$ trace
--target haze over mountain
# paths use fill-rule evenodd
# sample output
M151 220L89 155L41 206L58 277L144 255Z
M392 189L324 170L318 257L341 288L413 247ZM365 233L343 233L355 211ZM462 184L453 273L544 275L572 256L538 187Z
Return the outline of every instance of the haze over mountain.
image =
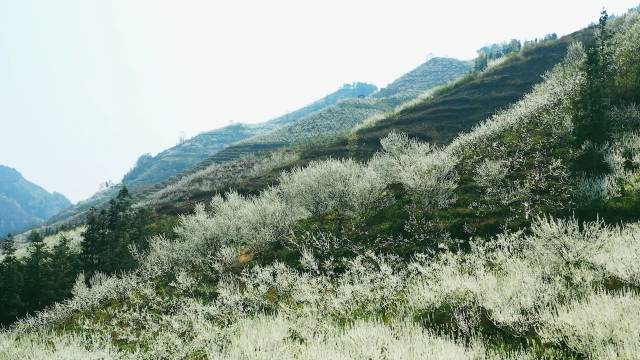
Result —
M4 236L8 233L22 230L28 227L41 224L52 216L71 205L70 201L63 195L55 192L50 193L39 186L28 181L16 170L12 168L0 165L0 236Z

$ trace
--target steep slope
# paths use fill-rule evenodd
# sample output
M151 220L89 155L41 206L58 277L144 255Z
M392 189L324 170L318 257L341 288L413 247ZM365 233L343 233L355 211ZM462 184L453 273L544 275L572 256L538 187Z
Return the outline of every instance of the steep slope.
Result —
M189 169L211 155L218 152L243 139L284 126L294 123L314 113L348 99L365 97L378 90L374 85L357 82L350 84L345 84L340 89L309 105L266 122L257 124L235 124L216 130L200 134L155 156L145 155L141 156L132 170L125 175L122 183L129 187L132 192L144 191L165 181ZM69 208L50 219L48 225L55 227L62 224L81 224L87 211L91 208L104 208L110 199L117 194L122 184L101 191ZM256 148L261 149L260 144Z
M417 68L404 75L381 91L372 94L367 97L344 101L308 116L295 123L249 138L214 155L205 160L196 167L194 171L205 168L212 164L219 164L229 161L236 160L248 155L266 151L272 151L311 140L325 139L334 137L345 132L369 118L379 116L391 111L403 100L412 99L436 86L445 84L461 76L470 71L471 67L469 62L446 58L432 58Z
M194 164L211 155L238 141L251 136L258 132L258 128L243 124L235 124L221 129L203 133L196 136L182 143L164 151L155 156L146 155L139 158L134 168L125 175L122 182L133 188L142 188L165 180L183 171Z
M91 209L101 210L108 205L109 201L117 195L122 186L123 185L119 184L102 190L96 193L88 199L80 201L72 206L65 209L53 216L46 222L46 226L51 226L53 229L60 225L69 225L74 226L84 224L86 213Z
M343 100L367 96L378 89L373 85L364 83L345 84L338 90L313 103L292 112L266 122L254 125L242 124L236 124L200 134L184 142L162 152L155 156L143 155L132 170L124 176L123 183L134 189L141 188L156 184L182 172L202 160L239 141L270 130L296 122L312 113L331 106Z
M253 125L240 124L201 135L153 157L144 157L139 160L139 164L124 178L123 183L131 188L134 192L149 191L153 192L168 186L183 176L188 176L209 166L237 160L250 155L274 151L290 145L302 143L316 137L327 137L346 132L355 125L372 116L381 115L393 109L400 99L411 98L438 85L444 84L468 72L471 67L468 62L445 58L432 58L424 64L413 70L388 86L386 92L388 96L375 96L376 87L362 83L357 83L343 86L340 90L307 107L261 124ZM64 223L72 218L81 221L83 214L88 208L75 207L55 218L53 223ZM82 203L98 207L106 205L106 203L92 198ZM196 165L194 161L207 158ZM170 177L180 174L175 180ZM237 140L247 137L243 142ZM249 137L252 133L258 135Z
M365 99L346 101L310 116L296 123L243 141L241 145L256 144L294 144L303 142L310 139L328 137L345 132L366 119L392 110L403 102L414 99L428 90L451 81L470 71L471 63L449 58L432 58L417 68L404 75L384 89L371 95Z
M51 194L42 188L28 181L15 169L0 165L0 234L3 235L10 232L21 230L27 227L39 224L71 205L70 201L65 197L58 193Z
M366 120L348 134L332 141L292 147L297 160L279 164L272 169L257 173L246 166L238 173L232 173L230 169L237 166L220 166L229 161L245 161L239 159L249 153L276 152L283 148L282 143L250 143L254 139L227 148L203 162L187 175L191 177L190 185L182 184L183 189L175 189L178 185L171 182L144 197L162 205L161 210L173 213L192 209L195 202L204 200L216 193L234 189L244 193L256 194L264 188L278 181L279 171L296 166L304 166L312 161L333 158L353 158L363 161L368 160L380 147L380 140L393 130L403 132L415 138L437 144L447 144L461 132L467 131L491 115L521 99L534 85L541 82L545 73L562 60L570 42L584 38L584 30L555 41L550 41L528 48L505 59L499 64L479 73L471 73L403 105ZM400 93L400 87L411 88L405 81L411 76L406 76L382 90L394 95ZM207 176L234 178L237 182L230 183L221 181L206 187L196 185L207 181ZM162 199L156 194L166 194L163 188L172 187L173 196ZM335 109L328 109L313 116L317 116ZM307 119L296 125L301 127ZM200 180L196 173L200 170ZM370 97L377 97L377 92ZM431 60L439 62L437 58ZM417 69L424 70L423 66Z
M421 101L411 103L392 113L354 130L349 137L337 141L331 147L311 149L304 157L350 156L366 160L376 151L380 149L380 140L392 131L404 132L413 137L435 144L447 144L460 133L467 131L484 119L515 102L543 80L543 75L564 58L568 46L571 42L582 38L583 34L579 32L555 41L549 41L508 56L503 62L480 73L474 73L437 91Z
M452 80L460 76L460 71L466 72L472 67L471 62L460 62L452 63L451 59L445 58L434 57L410 72L402 76L371 96L375 98L388 98L395 102L396 106L404 102L415 98L424 93L425 89L429 89L442 84L441 78ZM439 76L434 76L434 74L439 74Z

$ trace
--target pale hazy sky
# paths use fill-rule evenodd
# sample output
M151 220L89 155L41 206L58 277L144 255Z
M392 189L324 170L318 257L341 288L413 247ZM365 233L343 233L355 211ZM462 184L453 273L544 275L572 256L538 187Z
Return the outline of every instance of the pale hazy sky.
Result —
M364 81L383 86L423 62L428 54L471 59L482 45L514 38L528 39L555 32L562 36L595 21L602 6L619 15L638 1L613 0L535 1L381 1L371 0L271 1L123 0L0 0L0 164L16 167L24 176L51 191L59 191L75 201L88 197L106 180L119 181L141 153L155 153L174 145L182 132L188 137L226 125L231 121L259 122L290 111L325 95L347 82Z

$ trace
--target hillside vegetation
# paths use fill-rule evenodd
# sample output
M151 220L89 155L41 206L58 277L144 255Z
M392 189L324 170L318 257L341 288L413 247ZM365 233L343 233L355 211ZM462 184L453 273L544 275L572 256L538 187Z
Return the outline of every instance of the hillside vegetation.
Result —
M70 201L65 197L58 193L50 193L39 186L27 181L17 170L4 166L0 165L0 237L9 233L23 230L31 226L39 225L57 213L71 205Z
M245 166L248 157L253 163L269 157L268 153L278 154L284 148L280 143L242 144L233 146L215 155L176 181L171 181L141 195L142 202L158 204L161 212L174 213L192 209L195 202L202 201L218 192L223 192L233 189L245 194L256 194L269 185L277 183L280 171L297 166L306 166L311 161L333 158L353 158L363 161L369 160L380 147L380 140L395 129L416 138L435 144L449 144L460 132L467 131L489 116L519 100L536 84L542 81L544 73L562 60L569 43L584 37L585 30L559 40L543 42L526 47L520 52L508 54L490 67L481 72L470 73L447 84L422 92L414 98L397 107L374 113L352 128L345 134L329 138L313 138L300 145L286 148L295 160L277 164L270 168L262 164L263 172L249 171L252 165ZM428 68L424 65L370 97L375 98L382 92L397 94L404 88L406 93L412 93L411 87L406 83ZM227 180L213 182L213 178ZM356 123L350 120L351 127ZM260 154L251 156L246 154Z
M142 156L134 169L124 177L123 184L129 187L133 193L162 191L164 187L175 187L175 183L186 184L182 177L193 179L195 173L211 172L207 167L216 168L227 162L243 163L243 158L253 157L264 158L270 152L318 138L330 137L347 131L353 126L372 116L379 115L389 111L399 101L410 99L435 86L444 84L469 71L472 66L468 63L454 59L440 58L433 58L389 85L385 90L388 96L371 95L377 94L375 86L363 83L346 84L338 91L308 106L264 123L253 125L238 124L211 132L202 134L163 152L154 157ZM90 207L104 208L121 186L103 191L71 208L52 219L48 225L55 227L71 224L80 224L85 218ZM213 190L212 185L204 189L200 184L197 190ZM260 184L268 184L271 179L261 179ZM222 168L238 168L231 164ZM236 174L229 174L229 178L235 178ZM213 184L205 179L202 183ZM230 180L225 184L233 184Z
M0 334L0 355L7 358L236 359L636 359L640 351L640 269L638 265L640 216L640 17L636 11L608 22L605 13L585 43L571 43L566 55L525 97L445 145L430 144L395 131L382 138L379 151L365 163L346 158L318 161L281 173L278 183L251 197L229 191L197 206L193 214L182 216L173 236L155 236L142 251L135 251L140 267L118 275L94 274L90 279L79 276L73 289L73 297L15 325L11 330Z
M244 144L294 144L317 138L328 137L345 132L366 119L376 115L380 115L409 100L415 99L426 91L440 85L446 84L471 70L471 66L468 62L447 58L432 58L417 68L404 75L381 90L372 94L364 99L356 99L342 102L337 105L316 113L300 121L270 132L253 137L242 142Z

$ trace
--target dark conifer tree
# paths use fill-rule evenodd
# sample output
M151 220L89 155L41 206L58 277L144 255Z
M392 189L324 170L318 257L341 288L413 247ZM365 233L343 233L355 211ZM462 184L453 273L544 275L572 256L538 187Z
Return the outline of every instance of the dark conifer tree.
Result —
M577 144L585 147L585 151L577 161L577 170L585 173L598 175L607 172L607 166L598 148L608 140L609 127L608 120L608 111L610 107L610 101L612 58L610 46L611 34L607 26L608 18L607 12L603 10L600 17L593 42L586 50L585 72L586 76L586 83L576 103L574 121L574 131Z
M23 287L23 279L21 265L15 256L15 246L13 237L9 234L7 238L2 241L1 248L4 258L0 265L0 325L8 325L15 321L18 316L22 313L24 306L21 295Z
M60 241L51 249L51 260L47 269L50 275L49 282L51 289L52 302L60 301L70 296L72 287L79 272L79 267L78 256L70 249L69 240L66 236L61 236Z
M51 287L49 286L48 279L49 272L47 270L49 266L50 259L49 254L45 247L43 240L43 236L37 231L32 231L28 237L29 244L28 249L28 254L25 258L24 263L24 283L23 300L26 305L26 310L30 312L41 309L50 303L51 293Z
M103 209L100 213L97 213L95 208L91 208L87 220L86 229L83 234L82 251L81 257L82 267L85 273L87 280L94 273L98 271L100 266L100 256L103 252L104 240L106 233L103 220L106 213Z
M88 279L97 272L110 274L131 269L137 264L130 250L131 245L144 250L146 246L146 227L149 221L148 215L145 211L132 209L132 199L126 187L123 187L115 199L111 199L109 210L103 210L99 213L92 211L89 216L83 242L82 257L83 269Z
M48 269L50 258L44 243L44 239L40 233L36 231L32 231L28 238L29 242L28 252L28 256L25 256L24 265L24 292L23 290L24 301L27 305L27 310L30 312L36 310L42 309L45 305L50 303L50 288L48 285Z

